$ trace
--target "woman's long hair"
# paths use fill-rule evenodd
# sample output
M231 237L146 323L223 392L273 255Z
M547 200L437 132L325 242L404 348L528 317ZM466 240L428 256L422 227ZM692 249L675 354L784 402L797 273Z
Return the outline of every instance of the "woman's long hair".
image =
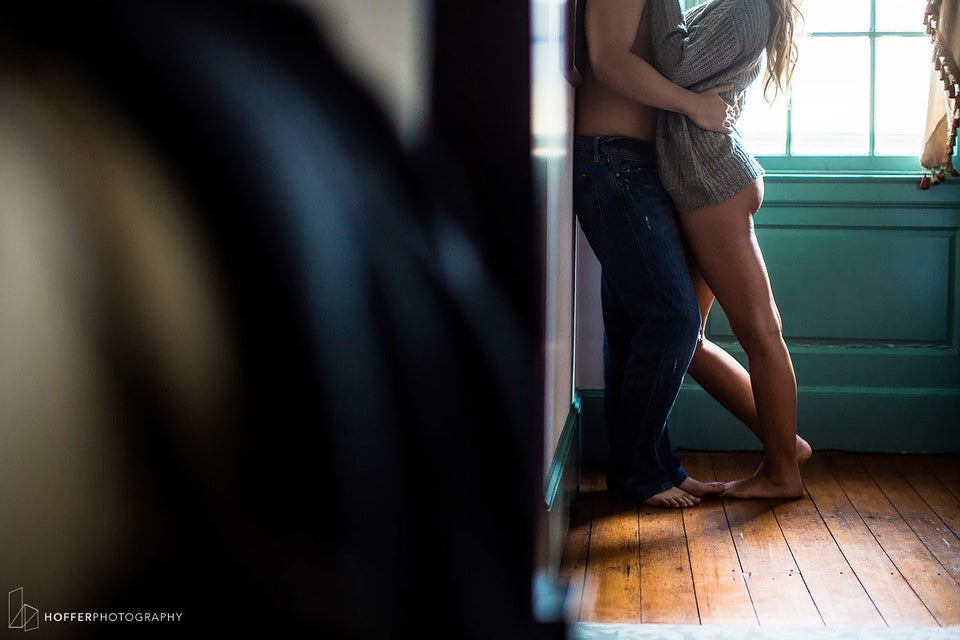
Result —
M764 97L771 103L779 93L786 91L790 83L798 55L797 40L802 22L802 16L796 0L767 0L773 14L772 25L766 47L766 66L764 82Z

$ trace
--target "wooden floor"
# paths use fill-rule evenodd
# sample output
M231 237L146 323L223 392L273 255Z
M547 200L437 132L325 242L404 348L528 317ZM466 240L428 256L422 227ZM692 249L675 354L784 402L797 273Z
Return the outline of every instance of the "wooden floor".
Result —
M910 456L818 452L803 468L806 496L788 501L706 499L697 507L679 510L629 506L609 498L600 473L585 472L571 512L570 530L564 550L561 579L574 593L570 614L572 621L671 624L849 627L942 627L960 625L960 455ZM757 453L680 453L688 474L700 480L730 480L750 474L758 462Z

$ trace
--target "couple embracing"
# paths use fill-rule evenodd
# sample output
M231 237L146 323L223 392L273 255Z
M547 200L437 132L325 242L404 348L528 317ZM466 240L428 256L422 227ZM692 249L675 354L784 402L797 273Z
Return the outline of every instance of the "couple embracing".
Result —
M795 0L710 0L684 13L676 0L586 0L583 23L589 61L577 97L574 155L574 209L580 225L601 266L601 293L604 340L605 417L610 454L606 470L608 490L622 500L664 507L690 507L708 495L742 498L797 498L804 492L799 466L811 456L811 446L796 434L797 381L752 219L763 198L763 169L745 147L734 127L748 86L759 80L771 99L786 89L796 61L795 35L800 15ZM686 372L757 436L763 445L763 462L753 475L721 482L704 482L688 476L672 449L666 424ZM721 305L748 360L748 369L702 334L714 301Z

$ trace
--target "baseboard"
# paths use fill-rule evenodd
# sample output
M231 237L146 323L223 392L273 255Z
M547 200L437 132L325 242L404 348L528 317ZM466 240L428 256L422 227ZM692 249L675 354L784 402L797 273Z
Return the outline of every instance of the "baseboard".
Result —
M560 580L560 568L563 558L563 552L569 528L570 508L579 491L582 459L581 424L580 415L581 403L579 397L575 397L567 416L546 475L544 486L544 511L538 515L541 519L540 566L535 576L533 597L535 614L539 621L545 623L559 623L565 619L566 587Z
M604 400L604 391L600 389L579 389L578 394L580 401L580 427L582 446L582 463L584 467L601 468L606 460L608 448L606 436L603 408Z
M886 453L954 453L960 451L960 434L955 425L960 412L960 392L955 390L917 389L835 388L800 388L798 414L798 431L815 449ZM684 385L669 421L671 443L674 449L722 451L760 450L760 441L698 386ZM603 422L603 390L582 390L581 425L585 465L601 465L606 455L605 429Z
M569 515L570 507L579 489L581 461L581 440L580 415L581 401L576 397L570 408L548 471L544 487L544 493L549 525L548 565L552 571L559 571L563 548L569 526Z

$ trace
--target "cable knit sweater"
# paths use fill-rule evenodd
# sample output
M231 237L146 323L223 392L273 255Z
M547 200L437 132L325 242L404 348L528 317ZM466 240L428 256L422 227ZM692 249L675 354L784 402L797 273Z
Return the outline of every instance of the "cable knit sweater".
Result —
M651 21L655 66L665 76L677 84L697 92L726 83L735 85L724 96L729 103L743 102L745 89L759 76L761 55L764 50L770 27L771 14L766 0L715 0L699 5L683 15L678 0L650 0ZM728 135L702 130L682 114L661 110L658 121L657 145L661 179L679 211L687 211L717 204L731 197L763 175L764 169L744 147L738 131Z

